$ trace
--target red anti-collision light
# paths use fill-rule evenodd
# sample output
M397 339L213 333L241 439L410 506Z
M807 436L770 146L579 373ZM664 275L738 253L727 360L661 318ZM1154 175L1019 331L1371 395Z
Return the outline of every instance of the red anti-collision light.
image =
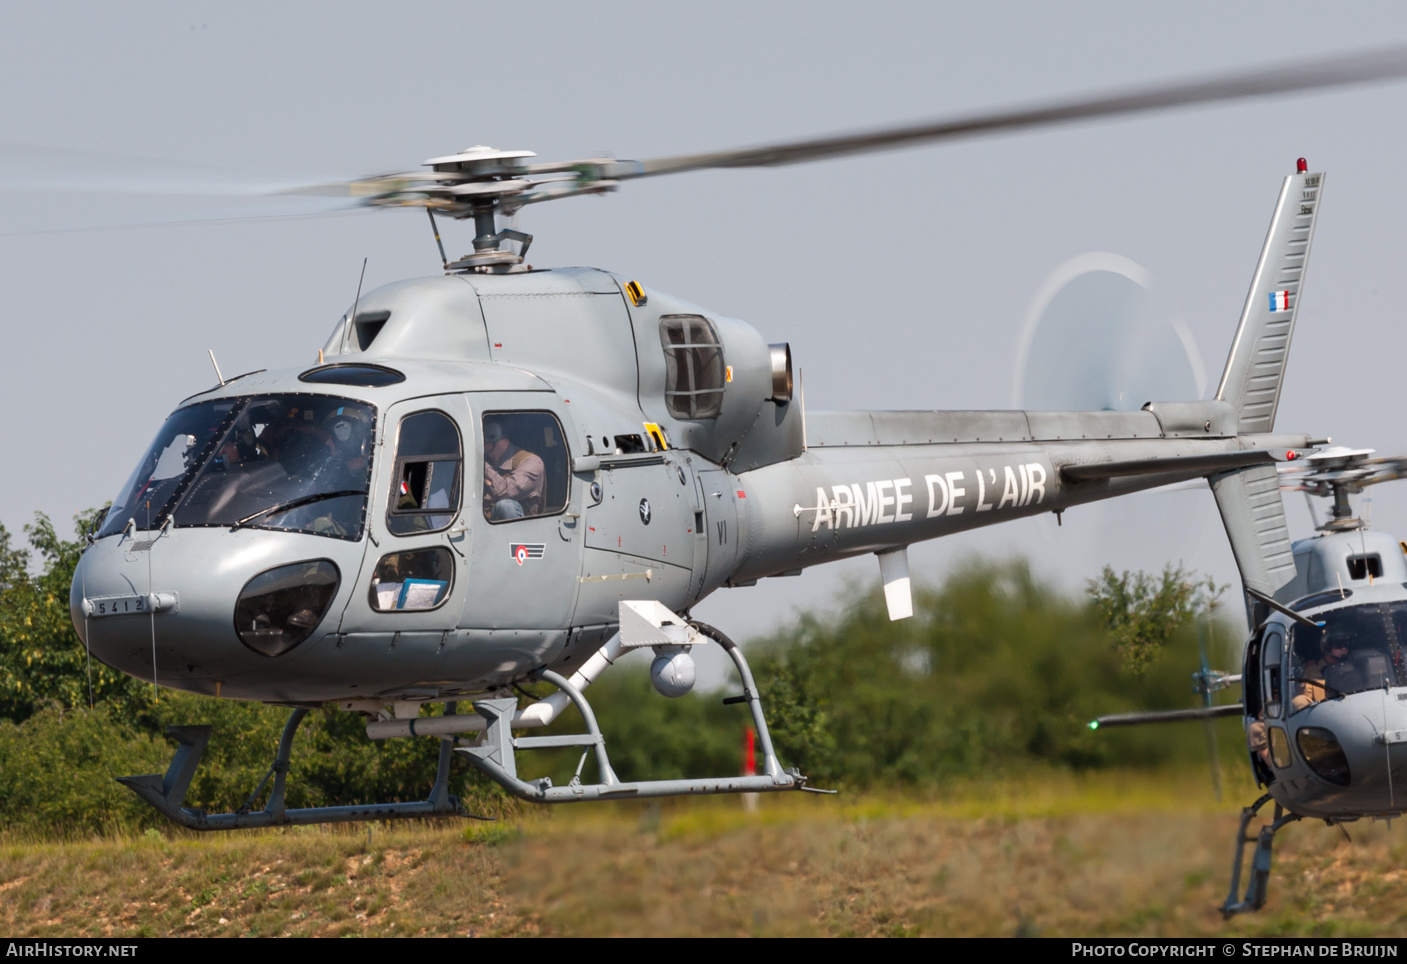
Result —
M1305 158L1302 157L1297 159L1297 173L1303 173L1307 172L1307 162Z
M1297 452L1293 450L1286 451L1286 460L1289 461L1295 460L1298 456Z

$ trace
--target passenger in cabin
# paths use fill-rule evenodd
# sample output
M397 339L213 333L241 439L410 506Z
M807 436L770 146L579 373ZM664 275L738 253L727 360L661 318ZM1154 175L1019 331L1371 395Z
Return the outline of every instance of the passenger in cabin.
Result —
M485 420L483 429L485 452L484 475L484 509L486 518L494 521L523 518L541 514L546 472L542 458L515 445L509 438L501 421Z
M1257 718L1247 726L1247 737L1249 750L1263 763L1267 773L1271 774L1273 779L1274 771L1271 767L1271 757L1269 748L1268 729L1262 718Z

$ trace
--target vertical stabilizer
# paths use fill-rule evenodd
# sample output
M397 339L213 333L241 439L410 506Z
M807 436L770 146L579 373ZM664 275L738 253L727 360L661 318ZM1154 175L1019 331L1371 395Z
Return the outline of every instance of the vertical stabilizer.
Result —
M1271 597L1294 577L1296 570L1275 465L1261 465L1211 477L1210 482L1231 546L1245 588Z
M1232 404L1238 412L1238 435L1272 432L1299 301L1325 174L1300 172L1285 179L1216 397Z

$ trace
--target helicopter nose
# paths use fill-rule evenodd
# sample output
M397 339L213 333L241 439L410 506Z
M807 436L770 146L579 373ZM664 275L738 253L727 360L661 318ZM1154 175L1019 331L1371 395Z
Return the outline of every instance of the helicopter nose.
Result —
M339 592L345 597L343 573L358 571L362 545L298 533L241 530L233 533L221 526L102 538L86 550L76 570L70 596L71 614L77 631L96 658L131 676L198 691L213 690L213 681L278 677L288 672L284 664L325 624L336 625Z

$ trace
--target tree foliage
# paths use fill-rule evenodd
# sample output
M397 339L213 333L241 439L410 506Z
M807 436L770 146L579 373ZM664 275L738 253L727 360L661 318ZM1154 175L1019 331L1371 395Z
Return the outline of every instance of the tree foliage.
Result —
M70 709L105 702L128 715L140 715L151 702L152 689L88 657L73 628L69 607L70 583L84 544L82 537L105 510L95 509L74 516L76 539L63 540L48 517L39 513L34 523L24 527L29 548L14 547L10 533L0 525L0 718L22 722L47 703ZM31 572L38 561L38 573Z
M891 623L880 593L855 598L838 615L808 615L767 641L753 663L780 753L823 785L935 785L950 777L982 775L1035 763L1080 769L1121 764L1152 765L1194 757L1202 745L1174 728L1133 728L1119 732L1090 732L1086 722L1102 713L1189 706L1188 672L1196 668L1195 635L1183 628L1162 639L1179 656L1130 679L1093 604L1056 594L1035 580L1024 562L1000 563L973 562L934 589L916 591L914 617Z
M1210 611L1226 587L1217 585L1211 578L1201 579L1179 566L1168 564L1159 577L1144 572L1116 574L1111 567L1105 566L1099 579L1089 581L1089 594L1103 616L1126 668L1141 675L1156 658L1171 636L1186 622Z

